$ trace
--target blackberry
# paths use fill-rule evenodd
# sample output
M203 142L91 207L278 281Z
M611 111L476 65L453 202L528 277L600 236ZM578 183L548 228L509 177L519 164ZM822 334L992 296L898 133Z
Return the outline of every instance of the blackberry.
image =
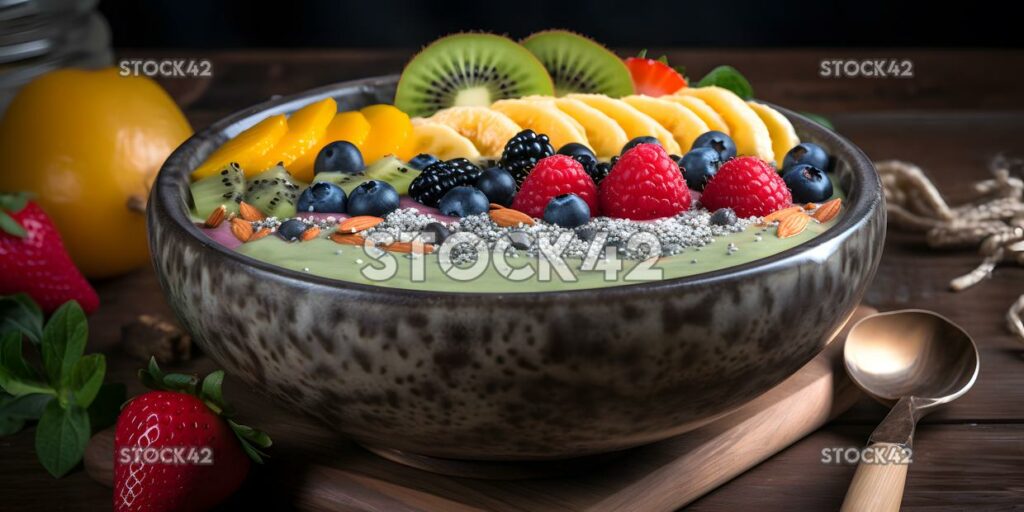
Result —
M409 187L409 196L426 206L437 207L440 199L450 190L460 185L472 185L482 172L480 168L465 158L456 158L449 160L436 162L427 166L411 183Z
M551 145L547 135L534 133L530 128L520 132L507 142L503 151L499 166L509 171L520 185L539 160L555 154L555 150Z
M599 162L589 168L584 164L584 168L589 176L592 178L595 184L600 184L603 179L609 174L613 166L613 162Z

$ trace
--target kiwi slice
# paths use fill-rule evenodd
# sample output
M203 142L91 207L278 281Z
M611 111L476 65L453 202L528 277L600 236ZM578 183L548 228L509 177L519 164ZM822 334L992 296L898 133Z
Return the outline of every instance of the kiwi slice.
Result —
M603 94L616 98L633 94L634 88L630 72L621 59L602 45L588 38L566 30L548 30L532 34L522 41L522 45L539 58L553 80L556 95L561 96L571 93L592 93Z
M313 183L322 182L327 182L335 184L344 190L349 195L358 185L370 179L365 173L329 172L321 172L314 175Z
M245 175L237 163L229 163L216 173L191 184L190 189L194 207L194 211L197 216L205 219L217 208L222 205L226 207L228 212L237 212L246 186Z
M254 206L267 216L282 218L293 217L296 212L296 203L300 189L300 187L290 173L282 165L276 165L251 179L242 198L248 203Z
M488 106L496 100L531 95L552 95L554 91L552 81L541 62L529 51L510 39L498 35L482 33L460 33L438 39L412 58L403 71L398 84L394 105L411 116L428 116L441 109L452 106Z
M371 179L383 181L393 186L400 195L407 195L411 183L421 172L410 167L404 162L398 158L393 156L388 156L380 159L368 167L365 171L366 176Z

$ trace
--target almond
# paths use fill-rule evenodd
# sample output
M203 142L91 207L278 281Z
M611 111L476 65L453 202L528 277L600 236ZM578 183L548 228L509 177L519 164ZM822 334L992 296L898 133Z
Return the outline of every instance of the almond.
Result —
M316 226L311 226L305 230L300 236L300 241L308 241L313 239L317 237L320 233L320 228Z
M251 237L246 242L252 242L258 240L267 236L271 234L272 230L268 228L262 228L257 231L255 231Z
M422 244L422 252L413 250L417 247L410 242L396 242L384 247L387 251L399 253L411 253L415 252L428 254L433 252L434 246L430 244Z
M779 238L786 238L798 235L804 230L810 221L811 217L801 212L797 212L789 215L780 220L776 233Z
M520 225L531 225L535 224L534 219L528 215L520 211L508 208L502 208L489 211L489 216L494 223L501 227L514 227Z
M803 210L812 210L817 209L819 205L815 203L811 202L809 202L803 205Z
M768 223L777 221L781 221L785 218L801 211L801 206L790 206L792 207L783 208L771 213L768 215L763 217L763 222Z
M345 220L338 226L337 231L344 233L357 233L371 228L379 224L385 220L383 218L372 216L356 216Z
M823 223L830 221L837 216L841 209L841 199L836 198L821 205L814 214L814 217L818 222Z
M243 201L239 203L239 216L246 221L256 221L263 220L265 217L261 211L254 206L246 202Z
M226 216L226 208L223 204L214 209L205 221L203 225L207 228L216 228L222 223Z
M364 245L365 241L364 237L356 234L349 234L336 232L329 237L336 243L347 245Z
M233 235L239 240L243 242L247 242L251 238L254 233L252 225L249 221L239 218L233 218L231 221L231 230Z
M496 210L505 209L506 207L500 204L496 203L489 203L489 210Z

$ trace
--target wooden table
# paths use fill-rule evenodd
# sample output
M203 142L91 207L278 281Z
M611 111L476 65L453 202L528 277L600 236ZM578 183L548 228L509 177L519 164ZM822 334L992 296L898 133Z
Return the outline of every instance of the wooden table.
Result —
M839 130L874 159L898 158L919 164L937 180L943 192L956 199L969 183L987 176L986 163L998 152L1024 157L1024 93L1024 51L681 50L667 51L672 63L686 66L690 74L698 77L715 65L728 62L744 72L754 85L758 97L795 109L827 115ZM905 510L983 510L1024 507L1024 345L1007 333L1003 317L1006 309L1024 290L1024 268L999 268L992 280L962 293L948 292L948 280L973 268L980 261L973 251L946 252L929 249L918 235L890 231L880 269L866 301L882 310L916 307L936 310L962 325L980 343L982 372L973 391L947 408L925 420L918 434L903 505ZM399 71L409 52L367 51L306 51L210 52L188 56L213 60L212 79L166 79L162 82L182 105L197 130L228 113L279 94L288 94L336 81ZM833 510L839 507L854 467L820 463L823 447L859 447L886 410L865 399L838 420L693 504L691 510ZM0 510L95 510L109 507L111 491L92 482L81 470L55 482L34 460L31 430L0 441ZM107 351L114 378L128 382L137 363L116 350L121 325L143 312L169 314L151 271L144 270L125 277L97 283L104 305L91 319L91 349ZM817 75L821 59L889 57L914 61L914 79L825 79ZM265 484L251 484L225 508L277 503ZM182 52L119 52L124 57L182 57Z

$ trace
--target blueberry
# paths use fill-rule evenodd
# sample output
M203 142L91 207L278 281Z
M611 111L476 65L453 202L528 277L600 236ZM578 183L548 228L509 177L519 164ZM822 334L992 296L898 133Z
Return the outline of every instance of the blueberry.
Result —
M366 215L384 217L399 207L399 194L390 184L377 180L371 180L362 183L351 192L348 199L348 213L353 216Z
M511 246L515 249L520 250L528 250L532 247L533 243L532 237L526 232L519 230L514 230L509 233L508 236Z
M438 222L431 222L425 226L422 230L425 242L438 245L443 243L451 234L450 230L445 225Z
M426 153L422 153L417 155L408 161L408 165L414 169L422 171L424 169L428 166L440 160L436 157Z
M723 226L730 226L735 224L738 220L735 211L730 208L718 208L710 217L709 221L712 225Z
M477 179L475 183L476 188L483 192L490 202L500 204L504 206L510 206L515 195L517 186L515 180L507 170L499 167L492 167L483 171Z
M440 200L438 206L442 214L458 217L464 217L484 213L489 210L489 202L487 196L482 192L474 187L466 186L458 186L447 192Z
M590 209L587 203L577 195L573 194L562 194L551 199L545 209L543 219L547 222L566 228L575 228L588 222L590 218Z
M692 150L685 154L679 161L679 166L684 170L684 174L689 188L698 191L703 191L708 181L716 174L721 163L720 157L718 152L712 148L708 147L700 147Z
M290 242L298 240L304 232L308 229L308 225L300 219L290 219L283 222L278 228L276 233L283 239Z
M798 164L786 172L783 176L783 180L792 193L794 202L800 203L809 202L822 202L828 200L833 194L833 186L827 174L819 168L806 164Z
M588 156L596 160L596 154L583 144L573 142L564 145L559 149L557 153L563 155L574 157L581 156Z
M296 207L297 211L302 212L337 213L344 213L346 204L346 195L343 189L332 183L324 182L317 182L305 189L301 194L298 199Z
M816 144L808 142L804 142L794 147L787 152L783 161L783 174L786 174L792 168L797 165L804 164L810 165L818 169L825 170L829 170L829 156L822 147Z
M325 172L339 172L351 174L355 174L361 172L365 166L362 154L358 148L353 144L347 141L334 141L323 147L317 155L314 165L314 174Z
M720 162L725 162L732 158L736 157L737 151L735 143L729 135L719 131L710 131L701 135L695 139L690 150L703 147L709 147L715 150L719 155Z
M628 141L623 147L619 155L623 154L634 147L640 144L654 144L661 145L660 141L656 137L650 136L639 136Z

